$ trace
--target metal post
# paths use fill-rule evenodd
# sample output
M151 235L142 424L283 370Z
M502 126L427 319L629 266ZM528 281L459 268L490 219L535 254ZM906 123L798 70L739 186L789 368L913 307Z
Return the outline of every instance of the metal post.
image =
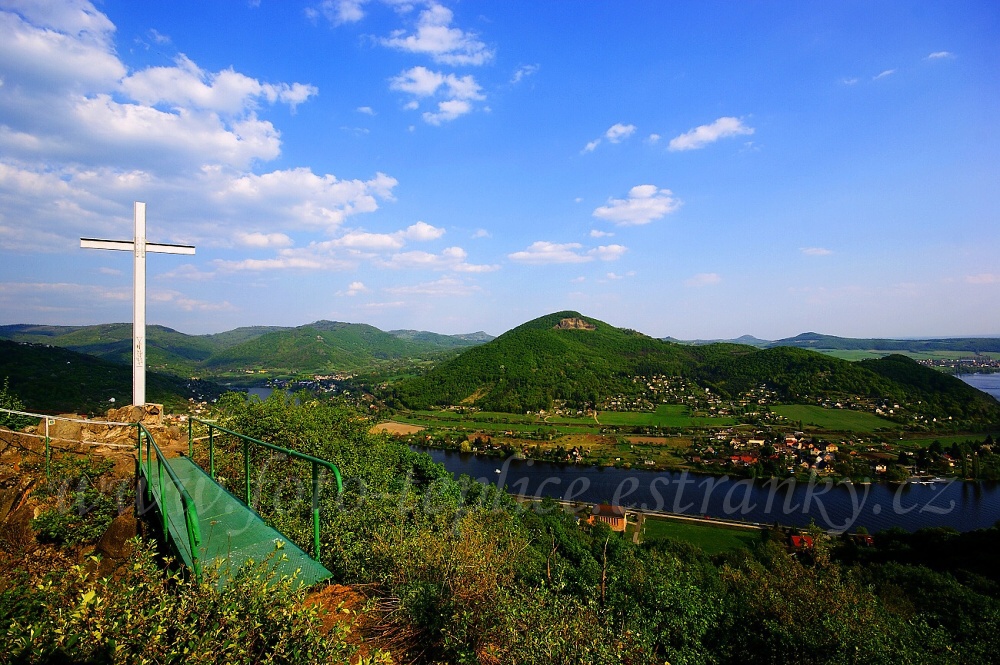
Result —
M215 477L214 454L214 431L212 425L209 425L209 454L210 472L210 476L214 481Z
M249 441L244 440L243 444L244 458L245 484L245 502L248 507L251 507L250 478Z
M49 426L51 422L49 418L45 418L45 464L47 481L51 481L50 464L51 453L50 452L50 441Z
M167 503L164 491L163 472L163 460L157 455L158 482L160 501L160 510L162 518L163 533L164 537L168 537L168 516Z
M319 481L318 466L316 462L312 462L312 501L314 548L314 557L316 561L320 561L320 537L319 514Z
M193 430L192 428L193 424L193 420L190 416L188 419L189 439L189 458L193 459Z

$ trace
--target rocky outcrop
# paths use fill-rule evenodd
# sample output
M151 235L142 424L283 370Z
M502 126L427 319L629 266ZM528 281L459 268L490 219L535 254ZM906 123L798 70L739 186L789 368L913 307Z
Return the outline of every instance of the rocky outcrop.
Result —
M554 329L572 329L595 330L597 326L579 318L564 318L559 323L554 326Z

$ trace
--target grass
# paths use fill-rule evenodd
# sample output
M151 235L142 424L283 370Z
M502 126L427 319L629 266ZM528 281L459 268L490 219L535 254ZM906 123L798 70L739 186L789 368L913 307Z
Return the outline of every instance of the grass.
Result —
M806 426L814 426L824 430L843 432L851 432L872 433L879 429L899 429L897 424L870 413L845 409L829 409L817 406L807 405L778 405L770 408L776 413L792 421L800 421Z
M651 517L646 517L643 529L643 540L647 542L668 537L688 542L698 547L708 554L712 555L740 548L748 548L760 540L760 533L755 530L728 527L724 526Z

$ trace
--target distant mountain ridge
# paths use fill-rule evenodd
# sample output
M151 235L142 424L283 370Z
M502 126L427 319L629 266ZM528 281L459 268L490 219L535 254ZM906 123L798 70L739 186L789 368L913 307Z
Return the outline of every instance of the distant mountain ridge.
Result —
M839 350L901 352L963 351L973 353L1000 352L1000 337L915 338L911 339L871 338L848 338L811 332L806 332L793 337L776 340L764 340L747 334L735 339L691 340L681 340L671 337L661 338L665 341L681 344L698 346L719 343L743 344L760 348L771 348L780 346L828 350Z
M316 373L370 369L373 363L409 358L428 359L487 341L493 337L481 332L458 335L445 335L422 331L398 331L389 334L370 325L322 320L296 327L253 326L209 335L187 335L167 327L154 325L147 326L147 367L185 376L213 372L229 372L252 368L263 368L292 372ZM118 363L131 364L132 324L116 323L87 326L48 326L24 324L0 326L0 339L56 346Z

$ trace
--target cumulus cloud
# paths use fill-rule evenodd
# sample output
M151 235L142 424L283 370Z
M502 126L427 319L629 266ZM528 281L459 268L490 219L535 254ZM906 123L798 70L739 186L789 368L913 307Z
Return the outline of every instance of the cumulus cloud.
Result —
M464 66L485 64L493 59L495 53L479 40L478 35L451 26L453 15L451 10L439 4L432 2L426 10L420 12L415 31L409 34L404 30L396 30L387 38L381 40L382 44L388 47L413 53L426 55L436 62L444 64Z
M368 0L324 0L316 8L307 8L306 15L314 19L319 15L323 16L334 25L339 25L357 22L363 19L365 14L363 8Z
M374 110L368 106L361 106L356 109L357 112L360 113L371 116L374 116L375 114Z
M638 185L630 189L627 199L609 199L608 205L596 208L593 212L593 216L610 221L620 226L641 225L661 218L678 209L681 204L669 189L660 189L653 185Z
M259 248L278 247L290 247L293 243L290 237L282 233L263 233L259 232L249 233L243 233L241 232L237 234L237 241L242 245L249 247Z
M418 269L441 270L470 273L482 273L496 271L500 266L471 264L466 261L468 255L464 249L456 246L445 248L439 253L435 253L418 250L393 254L387 259L381 262L385 267Z
M617 144L631 136L636 130L636 126L631 124L616 123L606 130L602 137L597 138L587 143L582 151L583 153L592 152L599 146L603 139L607 139L611 143Z
M722 282L721 276L716 273L699 273L684 281L684 286L695 287L700 287L714 285Z
M359 281L352 281L348 286L348 288L341 293L344 295L353 297L361 293L367 292L369 289L365 286L363 282Z
M391 294L408 296L421 295L438 297L443 296L465 296L472 295L481 290L478 286L469 284L459 279L452 277L443 277L435 281L411 285L387 288L386 291Z
M264 83L230 69L212 73L206 72L182 54L176 57L174 67L151 67L134 73L121 81L121 90L141 104L152 106L163 105L169 108L199 109L229 114L238 114L256 106L258 100L287 103L293 110L319 92L315 86L299 83Z
M589 236L593 238L599 238L610 237L614 235L614 233L600 230L596 229L592 229L589 233Z
M622 257L627 250L627 248L621 245L613 244L612 245L600 246L589 251L588 254L600 260L607 261L616 260Z
M696 127L672 139L667 146L670 151L682 151L702 148L723 138L741 135L749 135L754 133L754 129L745 125L740 118L732 117L722 117L709 124Z
M535 74L541 68L536 64L531 65L525 65L518 68L514 73L509 83L514 84L520 83L524 79Z
M418 98L424 98L438 95L446 98L437 103L437 110L425 112L422 117L430 124L436 125L453 120L472 111L473 107L471 102L485 99L480 86L470 74L462 77L431 70L421 66L416 66L390 79L390 89L410 94ZM417 110L421 104L416 100L412 100L404 107L410 110Z
M595 259L607 261L615 260L621 257L627 250L624 246L618 245L602 246L585 251L580 243L554 243L547 241L536 241L525 250L509 254L508 258L514 262L538 265L590 262Z
M826 256L832 254L832 250L820 247L805 247L799 249L804 255L811 256Z
M605 132L605 137L612 143L618 143L632 135L636 131L636 126L631 124L626 125L621 123L616 123Z

